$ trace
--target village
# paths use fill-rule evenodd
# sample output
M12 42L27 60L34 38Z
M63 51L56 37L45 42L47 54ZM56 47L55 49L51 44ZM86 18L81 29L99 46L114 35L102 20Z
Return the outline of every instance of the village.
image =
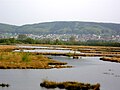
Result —
M76 41L81 41L96 40L111 41L120 42L120 35L103 35L89 34L44 34L40 35L30 34L18 34L14 33L16 34L8 33L0 33L0 39L13 38L17 39L19 36L20 35L24 35L28 37L36 40L45 39L56 40L57 39L63 41L69 41L69 40L72 36L75 40Z

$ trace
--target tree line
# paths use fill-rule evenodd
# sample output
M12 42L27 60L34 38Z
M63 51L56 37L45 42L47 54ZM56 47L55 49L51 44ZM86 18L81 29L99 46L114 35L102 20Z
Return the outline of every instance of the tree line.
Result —
M63 41L58 39L54 40L48 39L39 39L25 38L24 39L22 38L14 39L16 38L9 38L7 39L0 39L0 44L2 45L6 45L21 44L42 44L57 45L78 45L93 46L109 46L120 47L120 42L108 41L99 40L95 40L81 41L83 42L79 41L76 41L72 39L71 39L67 41Z

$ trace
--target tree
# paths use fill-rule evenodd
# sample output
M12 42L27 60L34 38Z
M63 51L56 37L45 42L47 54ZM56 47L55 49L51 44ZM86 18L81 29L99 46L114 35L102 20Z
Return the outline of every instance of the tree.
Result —
M31 38L27 38L25 41L24 39L25 43L34 44L35 44L35 40Z
M27 36L25 34L21 34L19 35L18 36L18 40L23 40L27 39Z
M55 45L59 45L63 44L62 41L61 41L58 39L57 38L54 42Z

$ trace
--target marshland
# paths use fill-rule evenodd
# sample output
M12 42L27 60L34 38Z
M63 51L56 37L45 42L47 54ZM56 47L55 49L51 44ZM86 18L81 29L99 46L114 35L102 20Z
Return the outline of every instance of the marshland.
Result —
M103 58L108 57L113 59L114 58L119 58L119 52L120 48L119 47L115 47L85 46L77 46L57 45L52 45L54 46L48 45L28 45L24 46L23 44L22 46L16 45L12 46L8 45L1 45L0 48L0 77L1 83L6 83L10 84L10 87L6 88L7 87L3 88L0 87L0 89L15 90L19 88L21 90L27 90L25 89L34 90L32 89L39 90L48 90L43 87L40 87L40 83L44 81L44 79L47 80L59 82L73 81L85 83L89 83L93 84L100 83L100 90L119 90L120 74L120 70L118 69L120 64L119 63L106 61L100 60L100 58ZM47 50L48 52L43 52L44 50L46 51ZM79 57L77 58L72 58L74 57ZM54 50L51 52L48 51ZM58 88L54 89L58 90ZM42 52L39 51L43 50L42 51Z
M0 0L0 90L120 90L120 28L120 11L119 13L120 5L120 0Z

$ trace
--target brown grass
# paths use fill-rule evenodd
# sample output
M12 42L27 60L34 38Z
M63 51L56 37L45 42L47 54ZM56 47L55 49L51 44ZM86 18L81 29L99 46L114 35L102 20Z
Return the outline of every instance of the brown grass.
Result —
M73 57L82 56L100 56L113 57L115 58L100 58L107 61L120 62L119 58L120 56L120 47L111 47L95 46L75 46L59 45L52 45L54 47L67 48L78 51L83 52L80 54L74 54L58 53L60 52L56 53L32 53L28 55L26 53L22 53L12 52L10 52L17 49L21 49L16 46L12 45L0 45L0 68L32 68L30 69L35 68L33 69L38 68L61 68L72 67L70 66L63 66L62 64L66 65L65 64L67 63L64 63L52 60L47 58L48 57L42 56L42 54L45 55L60 55ZM50 45L45 45L43 46L49 46L47 47L52 46ZM55 65L51 65L51 63L53 64ZM37 46L39 46L38 44Z
M56 63L55 64L60 66L63 67L60 65L64 65L68 63L65 63L54 60L50 59L42 55L34 55L30 53L26 53L22 52L21 53L15 52L0 52L0 68L3 69L18 69L16 68L21 69L39 69L42 68L40 69L54 68L48 64L51 63L52 64ZM25 57L25 59L22 58Z
M50 59L46 57L41 54L30 53L18 52L11 52L14 50L19 49L21 49L16 46L12 45L0 45L0 69L42 69L57 68L68 68L72 66L63 66L67 64L68 63L61 62L54 60ZM54 66L50 65L52 64L56 64Z
M46 89L53 88L51 89L57 88L69 90L100 90L100 84L98 84L92 85L87 83L85 84L80 82L76 82L72 81L71 83L71 81L61 82L56 82L45 80L41 83L40 82L40 86L43 87L48 88Z
M120 63L120 57L103 57L101 58L100 59L100 60L113 62L117 62Z
M73 56L115 56L120 55L120 47L114 47L100 46L82 46L68 45L37 45L38 46L43 46L52 47L67 48L72 50L79 51L85 54L74 54L76 55L72 54L70 55ZM69 56L69 52L68 54L64 53L58 53L60 52L56 53L41 53L39 54L50 55L60 55ZM33 45L33 46L37 46L35 45Z
M12 51L18 48L16 47L18 46L10 45L0 45L0 52L4 51L2 52L8 51Z

